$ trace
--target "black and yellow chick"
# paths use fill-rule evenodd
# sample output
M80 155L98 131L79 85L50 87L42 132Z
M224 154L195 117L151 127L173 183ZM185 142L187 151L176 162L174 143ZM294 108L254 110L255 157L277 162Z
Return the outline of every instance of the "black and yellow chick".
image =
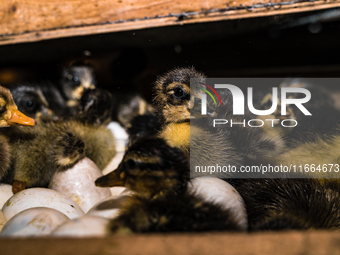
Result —
M193 115L196 111L200 112L199 106L200 96L201 91L199 87L204 88L205 76L197 71L193 68L179 68L173 70L158 78L155 85L155 101L158 113L162 118L164 123L159 135L171 146L179 148L191 158L191 169L194 170L195 166L200 166L215 165L226 166L230 165L238 167L256 162L262 162L270 159L283 152L284 146L282 141L258 128L251 128L246 125L236 125L232 126L226 125L220 125L213 127L212 123L214 118L231 120L241 123L255 118L250 113L246 111L245 116L233 115L232 94L227 90L223 90L219 91L223 103L222 107L219 102L216 107L210 104L208 106L211 110L210 116L204 117L199 114ZM214 173L214 177L225 177L225 173ZM193 170L193 177L207 174L205 173L197 173ZM195 77L195 81L190 88L190 79Z
M124 156L122 161L116 170L96 180L96 185L101 187L114 186L123 186L135 192L123 205L119 216L111 221L109 225L109 231L112 233L128 233L133 232L137 233L154 232L181 232L218 231L227 230L238 231L243 229L237 223L230 211L222 208L219 204L205 201L187 189L190 180L189 161L182 151L177 148L170 147L163 139L152 137L146 137L137 141L130 146Z
M18 109L28 116L29 116L38 120L42 118L47 119L51 119L56 118L63 115L66 111L65 103L60 93L56 87L50 82L27 82L25 83L17 84L9 88L18 107Z
M47 187L55 171L60 170L64 170L74 165L85 156L91 159L102 170L109 163L116 153L115 140L110 130L102 126L87 125L76 121L51 121L49 122L42 122L32 128L28 129L17 127L1 132L8 138L11 145L12 157L11 169L2 181L8 183L13 184L13 192L17 192L27 187Z
M31 126L35 125L35 120L28 117L23 114L19 111L18 111L17 107L9 90L1 86L0 87L0 127L7 127L12 125L16 125ZM9 139L5 136L0 135L0 179L4 176L8 170L10 166L11 153L11 149Z
M317 179L308 178L304 179L230 179L229 183L233 185L243 198L246 206L248 216L249 230L253 231L266 230L301 229L327 229L334 230L340 228L340 210L339 206L340 192L340 185L338 181L334 179L323 180Z
M85 63L78 62L73 63L62 71L61 86L65 97L67 101L67 107L73 107L78 105L79 101L82 96L84 91L89 89L93 89L96 87L96 83L95 79L94 70L92 66Z

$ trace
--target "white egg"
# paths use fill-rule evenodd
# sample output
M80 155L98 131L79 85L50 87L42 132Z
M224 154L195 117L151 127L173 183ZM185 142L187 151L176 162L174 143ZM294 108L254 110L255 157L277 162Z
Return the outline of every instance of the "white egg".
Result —
M61 237L65 236L70 237L99 237L106 236L108 233L107 227L109 223L109 219L104 218L95 216L84 216L79 218L66 222L58 227L52 232L50 236L57 236Z
M13 196L12 187L13 186L8 184L2 183L0 183L0 208L2 208L2 207L7 200L12 196Z
M0 233L0 236L12 237L35 236L46 236L50 234L54 229L69 219L66 215L56 210L50 208L40 207L35 208L31 208L23 211L17 214L8 221L5 225Z
M197 177L199 178L192 179L189 185L189 189L194 192L204 200L210 202L212 201L221 205L226 209L230 210L233 214L234 218L241 228L245 230L247 229L247 216L245 207L244 202L242 198L233 186L226 182L222 180L217 178L205 177Z
M113 121L108 124L107 128L111 131L115 138L116 142L116 148L117 152L124 152L128 141L128 135L123 127L117 122L115 122Z
M3 213L1 209L0 212L0 232L1 230L4 226L6 224L7 220L4 214Z
M61 212L71 219L83 216L84 214L83 210L72 200L64 195L56 191L44 188L31 188L19 192L12 196L3 206L2 210L8 221L15 215L20 212L30 208L41 207L46 207L50 208L55 209Z
M96 204L88 211L87 215L98 216L106 218L112 219L118 216L119 212L119 210L126 199L128 197L123 195L121 196L113 196L105 199L101 201Z
M103 175L100 170L93 161L87 158L84 158L71 168L64 171L60 171L56 172L52 179L50 183L49 188L57 191L67 196L77 203L81 207L85 213L97 202L112 195L109 188L104 188L95 186L95 180Z

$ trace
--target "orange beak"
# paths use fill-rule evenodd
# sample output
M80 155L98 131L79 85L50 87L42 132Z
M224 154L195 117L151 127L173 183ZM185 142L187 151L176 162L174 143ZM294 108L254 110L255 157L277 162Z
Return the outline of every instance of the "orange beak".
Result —
M34 126L35 124L35 120L25 115L16 109L12 109L14 110L8 110L12 113L10 118L7 121L8 124L11 125L19 125L30 126Z

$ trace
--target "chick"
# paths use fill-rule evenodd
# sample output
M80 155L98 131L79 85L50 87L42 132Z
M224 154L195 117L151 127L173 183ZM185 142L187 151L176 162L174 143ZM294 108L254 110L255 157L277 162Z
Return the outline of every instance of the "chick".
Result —
M188 159L179 149L171 147L162 139L154 137L146 137L136 141L130 146L126 152L122 161L116 170L96 180L96 185L102 187L122 185L135 192L122 206L120 215L109 223L109 229L111 233L128 233L132 232L141 233L149 232L210 231L232 230L234 231L241 230L241 227L237 224L230 211L222 208L219 204L204 201L193 193L188 190L189 174L189 163Z
M7 127L11 125L18 125L31 126L35 125L35 120L30 118L19 112L11 94L9 90L1 86L0 87L0 127ZM0 179L5 175L10 166L11 150L9 141L7 137L0 135Z
M48 82L27 82L25 83L17 84L10 87L10 90L17 105L19 110L25 114L40 121L41 118L50 119L60 116L65 112L65 103L60 93L57 89L52 83Z
M80 63L76 62L65 68L62 72L61 85L63 92L67 100L67 107L73 107L78 105L79 101L82 96L84 91L88 89L93 89L96 87L96 83L94 73L93 67L84 63Z
M134 119L135 118L139 116L149 115L153 115L155 111L152 105L147 102L141 96L137 95L133 95L133 96L126 97L118 103L121 104L115 108L117 108L117 113L114 113L117 115L117 119L120 123L125 129L133 128L133 124L132 123Z
M108 91L99 89L89 89L84 91L79 101L79 103L75 108L74 106L73 112L71 118L76 119L84 123L95 125L107 125L112 119L113 105L114 107L113 100L114 102L112 95Z
M1 181L12 184L14 181L13 188L13 192L15 193L27 187L47 187L52 176L58 170L64 170L72 166L86 156L95 162L100 169L104 169L116 153L115 142L113 135L107 128L102 126L98 127L88 125L75 121L51 122L43 122L30 129L24 129L19 127L15 127L2 133L7 136L10 140L12 152L12 159L11 170Z
M329 94L326 93L322 88L307 82L301 79L287 79L280 86L280 88L287 87L301 87L309 90L311 94L311 98L308 102L304 104L305 108L312 114L311 116L305 115L294 105L287 105L287 115L281 115L281 95L279 89L278 98L278 105L275 111L272 115L259 116L259 118L266 119L279 119L280 122L274 122L274 127L270 127L264 126L267 132L277 133L282 136L288 146L293 147L302 142L312 142L319 136L329 135L338 133L338 126L340 123L340 111L336 109L334 101ZM265 95L261 103L261 109L269 109L272 105L272 94L270 93ZM288 128L281 126L280 121L289 119L297 120L297 126ZM301 97L301 93L289 93L288 96L289 99ZM290 121L287 125L294 125L294 121Z
M340 192L340 185L338 181L333 179L323 180L309 178L307 179L230 179L229 183L233 185L243 198L246 206L248 216L249 230L253 231L262 230L303 229L327 229L334 230L340 228L340 210L339 206Z
M193 68L179 68L173 70L158 78L155 84L155 101L158 113L164 120L162 129L159 134L170 146L177 147L181 149L191 160L191 171L196 166L203 166L215 164L222 166L232 165L237 167L257 162L261 162L272 158L281 153L284 149L284 142L266 133L262 130L258 128L251 128L247 126L237 125L231 127L227 125L219 125L215 128L212 124L213 119L212 116L217 119L233 119L234 122L246 122L250 119L255 118L247 111L244 116L232 115L232 98L231 93L227 90L223 90L219 91L223 105L207 105L211 110L211 115L206 117L201 116L200 114L194 115L196 111L200 112L197 101L200 101L200 92L199 87L204 87L205 76L197 71ZM225 173L214 173L214 177L225 177ZM193 171L193 177L207 174ZM196 81L190 89L190 78L195 78Z

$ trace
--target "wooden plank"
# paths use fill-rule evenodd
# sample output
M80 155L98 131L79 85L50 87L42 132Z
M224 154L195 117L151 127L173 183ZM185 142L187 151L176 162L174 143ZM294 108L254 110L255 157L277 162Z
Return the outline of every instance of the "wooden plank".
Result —
M317 0L313 2L304 2L281 6L281 9L261 7L250 11L240 8L240 5L249 6L258 3L258 1L252 0L237 0L233 1L217 0L208 1L200 0L193 0L189 1L181 0L81 0L2 0L0 3L0 45L43 40L55 38L122 31L173 25L181 25L191 23L255 17L307 11L318 10L340 6L340 0ZM198 14L192 15L187 19L179 20L178 17L169 17L169 13L179 15L184 12L187 13L193 12ZM239 8L238 10L228 10L224 12L219 12L205 13L211 8L216 8L224 11L228 3L231 8ZM143 20L147 15L148 19ZM279 1L271 1L274 3Z
M12 239L4 238L0 239L1 254L11 255L9 254L21 255L46 254L51 255L80 254L84 255L93 254L112 254L147 255L185 254L190 255L213 254L215 255L224 254L271 255L295 254L324 255L336 255L340 254L340 232L313 231L315 232L265 232L253 234L225 233L183 234L161 235L144 235L128 236L124 237L120 236L114 236L106 238L78 239L56 238L40 238Z

